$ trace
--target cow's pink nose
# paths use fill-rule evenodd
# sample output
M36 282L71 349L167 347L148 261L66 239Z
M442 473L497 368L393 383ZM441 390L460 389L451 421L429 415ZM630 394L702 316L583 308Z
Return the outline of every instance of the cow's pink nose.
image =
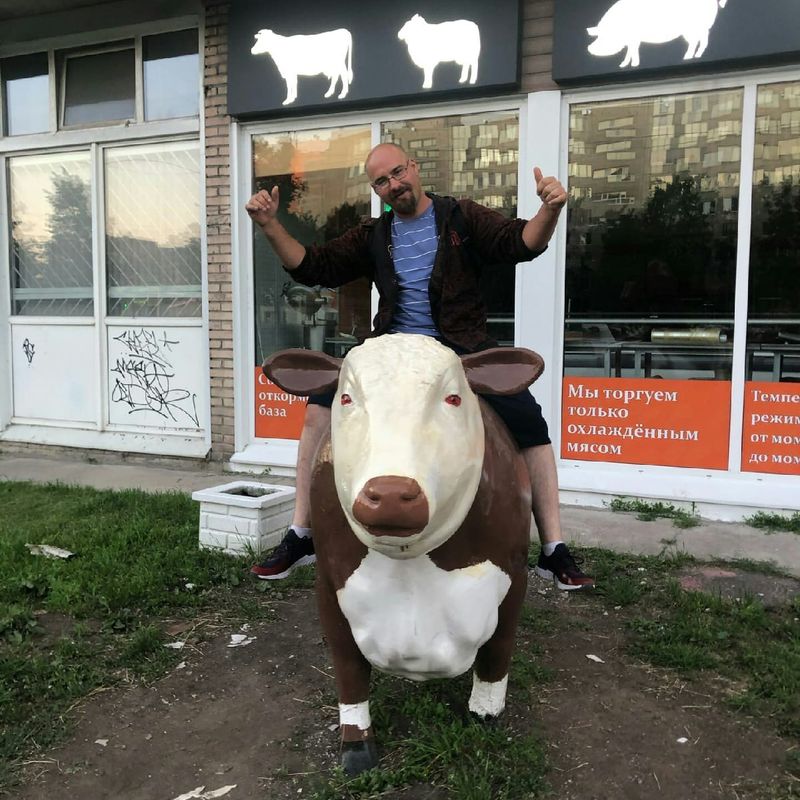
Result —
M353 506L354 517L374 536L410 536L420 532L428 523L429 512L427 500L420 486L414 479L400 476L379 476L369 480L359 493Z

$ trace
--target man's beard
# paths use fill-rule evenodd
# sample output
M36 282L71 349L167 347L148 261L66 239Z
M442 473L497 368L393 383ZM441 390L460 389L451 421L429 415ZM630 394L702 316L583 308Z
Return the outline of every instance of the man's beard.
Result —
M402 214L411 214L417 209L417 198L410 184L402 184L392 195L389 200L389 204L393 210Z

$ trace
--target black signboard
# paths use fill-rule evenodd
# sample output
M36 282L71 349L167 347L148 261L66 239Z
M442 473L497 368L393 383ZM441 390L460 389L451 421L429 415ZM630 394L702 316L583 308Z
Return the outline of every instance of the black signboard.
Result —
M232 0L229 21L228 80L228 111L235 116L261 116L345 109L394 102L416 102L465 95L485 94L519 86L519 0L436 0L379 2L311 0L278 4L255 0Z
M568 84L650 78L666 75L777 64L796 60L800 51L800 2L795 0L630 0L560 0L555 4L553 74L554 81Z

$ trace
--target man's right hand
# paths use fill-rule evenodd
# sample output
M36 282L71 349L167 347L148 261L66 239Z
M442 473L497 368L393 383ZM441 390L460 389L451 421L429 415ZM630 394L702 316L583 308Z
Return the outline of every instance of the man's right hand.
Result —
M277 213L279 202L279 190L277 186L274 186L270 194L266 190L262 190L253 195L245 205L245 209L253 222L262 227L266 225L275 219Z

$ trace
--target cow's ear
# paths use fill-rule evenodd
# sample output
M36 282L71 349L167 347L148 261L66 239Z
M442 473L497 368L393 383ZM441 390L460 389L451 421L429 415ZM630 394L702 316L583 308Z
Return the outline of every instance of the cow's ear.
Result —
M334 358L323 353L302 349L290 349L277 352L267 358L262 367L264 373L271 381L290 394L301 396L324 393L336 389L342 360Z
M462 356L461 359L469 385L475 393L495 395L510 395L521 391L532 384L544 371L544 361L540 355L530 350L522 348L503 348L493 348Z

